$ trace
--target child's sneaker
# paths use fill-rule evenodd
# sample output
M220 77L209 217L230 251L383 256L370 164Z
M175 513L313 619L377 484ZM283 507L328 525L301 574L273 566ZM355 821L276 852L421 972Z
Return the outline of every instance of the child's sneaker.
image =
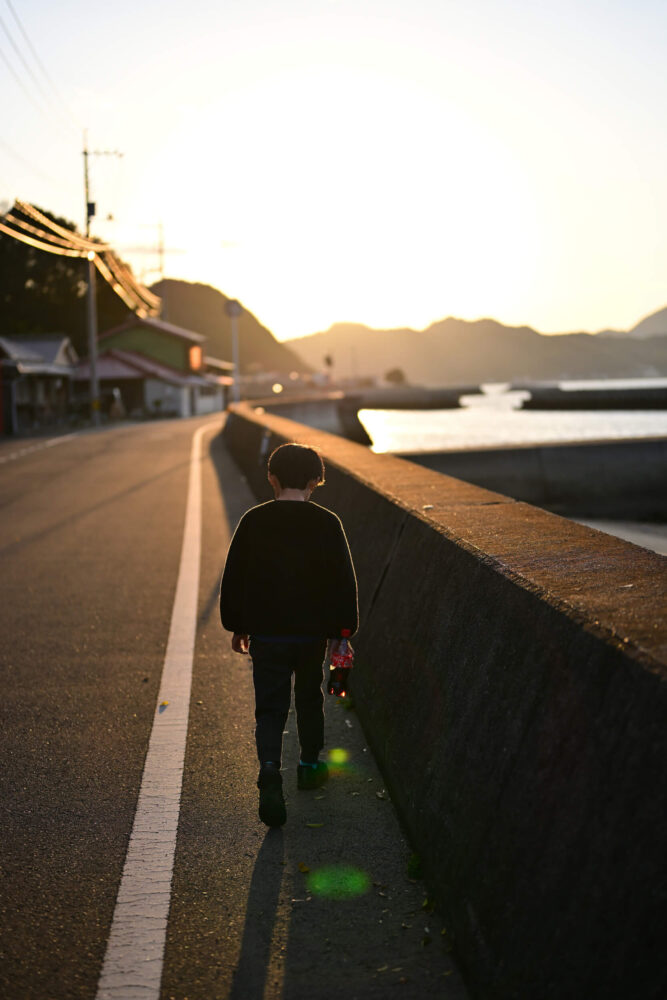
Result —
M297 767L297 785L299 790L309 790L319 788L327 781L329 774L327 764L318 760L315 764L305 763L300 763Z
M261 821L270 827L281 827L286 821L286 809L282 789L282 778L279 767L273 763L266 763L261 765L257 783L260 792L259 805L259 816Z

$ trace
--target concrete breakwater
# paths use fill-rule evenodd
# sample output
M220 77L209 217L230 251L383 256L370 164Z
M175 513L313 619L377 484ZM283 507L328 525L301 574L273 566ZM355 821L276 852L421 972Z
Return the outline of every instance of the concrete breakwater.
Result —
M630 519L662 522L667 520L667 438L653 438L577 443L532 445L409 454L402 457L431 469L567 516Z
M276 413L312 427L345 437L349 440L368 445L373 444L358 416L358 412L361 407L360 397L348 395L342 392L331 392L314 396L281 398L275 401L269 400L256 401L252 404L255 408L259 407L260 412Z
M315 498L343 518L358 569L361 618L354 683L357 710L398 809L420 854L473 995L496 1000L659 998L667 992L662 936L666 898L665 842L667 745L667 630L664 613L667 560L528 505L275 416L257 414L242 403L230 413L224 433L228 446L259 499L269 498L264 468L270 450L287 439L316 444L327 462L327 482Z
M639 388L612 388L566 389L556 386L542 386L518 384L511 387L529 389L530 397L522 403L523 409L557 410L561 409L588 410L663 409L667 408L667 387L654 386Z
M358 416L360 409L399 409L421 410L458 408L463 395L479 392L479 386L463 386L438 389L429 389L421 387L400 386L389 388L370 388L352 393L337 391L309 396L290 395L274 400L260 400L253 403L267 412L278 414L319 429L341 435L357 443L371 445L372 441Z
M667 437L647 437L615 440L584 440L579 442L530 444L405 453L401 457L437 471L567 516L629 520L664 521L667 517ZM396 401L395 389L391 401L381 394L347 395L342 392L304 399L281 399L262 403L265 410L363 444L372 445L371 438L357 416L361 409L388 404L392 408L412 408L419 403L414 393L404 392L400 406ZM419 408L456 408L464 389L432 391L428 399L422 395Z

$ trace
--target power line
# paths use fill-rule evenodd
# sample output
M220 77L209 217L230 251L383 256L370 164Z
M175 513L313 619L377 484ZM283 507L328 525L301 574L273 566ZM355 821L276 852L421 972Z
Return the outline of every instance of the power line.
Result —
M7 37L14 51L42 98L50 109L58 111L58 109L52 107L51 100L20 50L9 30L2 17L0 15L0 26Z
M64 237L73 245L86 252L91 251L96 252L106 250L110 248L105 244L100 244L80 236L76 233L59 225L42 213L32 205L16 199L14 208L22 214L32 218L46 228L59 235Z
M29 161L15 150L2 139L0 139L0 147L18 162L37 176L50 183L54 182L53 176L47 174Z
M14 226L40 239L47 240L57 246L63 246L69 249L74 249L81 250L84 254L91 251L95 252L92 245L89 249L84 245L80 245L80 241L68 239L55 234L54 232L44 230L32 225L23 219L19 218L11 211L4 216L5 224L10 223ZM101 245L100 250L105 249Z
M0 48L0 56L14 78L20 87L39 112L41 114L48 118L50 118L45 110L35 99L32 94L28 89L21 78L16 71L7 57L4 51Z
M129 289L123 284L118 279L101 256L95 256L95 264L99 272L129 308L135 311L139 316L143 317L147 315L148 311L142 303L138 303L135 297Z
M78 129L79 126L65 101L57 88L39 56L10 0L5 1L19 30L35 61L46 81L64 110L72 126Z
M95 267L129 308L141 316L158 315L161 300L137 281L129 270L107 245L96 243L58 225L30 204L16 200L14 210L0 217L0 232L30 246L56 255L78 258L86 258L94 263ZM20 217L24 215L41 224L42 228L33 225Z
M14 226L31 234L38 238L43 239L60 247L64 246L70 249L75 248L73 244L64 238L34 226L24 220L16 217L11 211L4 216L5 224L10 223Z
M57 247L52 244L43 242L32 237L25 233L13 229L7 226L0 219L0 231L16 239L20 242L56 255L80 258L87 256L82 251L73 248Z
M107 252L99 255L119 283L133 296L140 299L149 310L157 310L161 300L136 280L127 266L112 252Z

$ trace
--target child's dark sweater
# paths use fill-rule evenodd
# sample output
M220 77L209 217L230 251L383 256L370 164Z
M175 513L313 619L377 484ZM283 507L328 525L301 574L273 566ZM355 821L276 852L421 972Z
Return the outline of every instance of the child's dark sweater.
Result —
M232 539L222 579L220 595L220 611L223 628L236 633L263 636L309 636L325 638L339 638L343 628L356 632L358 621L356 580L347 540L341 522L334 513L310 501L274 500L252 508L241 519Z

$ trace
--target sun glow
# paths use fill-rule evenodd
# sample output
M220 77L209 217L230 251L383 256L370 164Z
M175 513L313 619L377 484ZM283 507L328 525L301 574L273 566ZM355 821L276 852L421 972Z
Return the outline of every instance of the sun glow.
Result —
M172 0L148 0L111 19L103 4L86 8L82 34L70 32L56 5L41 5L37 22L67 102L90 128L90 149L121 149L124 158L96 156L91 161L92 196L98 205L94 234L113 243L139 275L155 279L157 232L164 226L166 276L212 284L245 304L280 339L316 332L337 321L420 328L448 315L530 324L544 332L627 327L664 304L667 212L664 62L665 5L544 2L444 4L435 0L306 3L302 0L223 5L203 0L186 12ZM80 132L67 133L42 117L1 65L0 85L7 88L16 127L0 157L0 201L18 197L82 221ZM84 11L78 0L72 0L72 17Z
M536 217L529 185L519 165L495 135L452 101L444 105L423 89L379 74L323 67L298 74L284 72L268 86L248 87L229 107L226 98L207 105L167 138L147 168L140 201L164 202L176 178L191 170L192 149L198 149L198 190L216 194L191 200L189 220L180 231L172 227L170 238L188 249L181 267L194 280L208 280L248 301L260 317L270 311L273 331L283 336L313 332L326 317L392 324L401 313L420 312L419 299L425 299L423 323L431 321L433 288L461 314L474 313L480 300L480 279L483 274L486 296L505 296L509 269L521 268L528 276L535 265Z

